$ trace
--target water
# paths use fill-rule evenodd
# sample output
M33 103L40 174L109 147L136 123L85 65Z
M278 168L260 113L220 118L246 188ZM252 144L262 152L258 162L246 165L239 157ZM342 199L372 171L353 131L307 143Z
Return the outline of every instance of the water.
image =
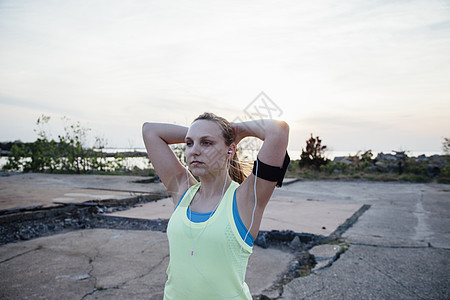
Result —
M2 156L1 158L0 156L0 169L4 167L3 166L7 163L8 159L8 157L6 157Z
M149 169L151 166L149 159L146 157L125 157L122 162L123 167L130 170L136 167L140 169ZM135 150L133 149L104 149L105 154L106 153L113 153L128 152L132 152ZM8 161L8 157L3 156L1 157L0 158L0 169L2 169L4 165L5 166ZM115 158L111 157L108 157L107 160L109 162L115 161ZM140 152L142 150L136 150L136 151ZM142 149L143 152L146 149ZM25 160L29 160L29 157L28 159L26 158Z
M136 167L140 169L147 169L151 167L150 160L146 157L127 157L122 161L123 166L127 169L132 169ZM108 153L135 152L146 152L146 148L107 148L102 151ZM336 157L352 155L356 155L357 151L326 151L324 156L331 160L332 160ZM257 152L252 150L246 151L244 150L240 157L247 156L250 161L252 161L256 159ZM427 156L431 156L439 153L431 152L405 152L410 157L415 157L419 156L423 154ZM289 153L291 160L296 160L300 158L301 151L290 151L289 149ZM0 169L7 163L8 157L1 156L0 159ZM376 157L377 152L373 152L373 157ZM114 158L108 158L108 160L114 160ZM392 153L387 151L383 153Z

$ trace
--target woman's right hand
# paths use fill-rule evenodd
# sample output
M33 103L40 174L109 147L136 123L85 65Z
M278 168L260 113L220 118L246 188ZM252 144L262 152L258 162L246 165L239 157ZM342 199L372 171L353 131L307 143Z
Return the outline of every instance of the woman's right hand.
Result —
M148 156L157 174L173 199L174 204L175 206L184 192L191 185L196 183L195 179L185 168L173 152L169 145L171 144L184 143L186 134L188 129L187 127L172 124L156 123L144 123L142 129L143 138L147 151Z

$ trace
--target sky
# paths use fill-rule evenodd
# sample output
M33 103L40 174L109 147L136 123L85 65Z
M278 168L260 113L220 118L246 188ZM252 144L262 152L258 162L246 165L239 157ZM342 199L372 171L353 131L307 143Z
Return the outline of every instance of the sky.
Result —
M390 152L394 150L441 153L443 139L450 136L450 1L422 0L277 1L253 0L204 1L100 0L81 1L19 0L0 0L0 141L32 141L36 139L36 121L42 114L51 117L46 129L55 139L63 132L63 116L90 129L89 135L105 138L109 147L142 148L141 127L145 121L174 123L188 126L195 117L207 110L233 121L262 117L284 120L290 125L290 151L301 151L310 135L319 136L331 151L359 151Z

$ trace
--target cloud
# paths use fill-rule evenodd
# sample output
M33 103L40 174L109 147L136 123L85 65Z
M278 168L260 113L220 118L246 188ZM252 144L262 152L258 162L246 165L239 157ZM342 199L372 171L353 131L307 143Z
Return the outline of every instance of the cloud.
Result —
M445 118L436 113L449 109L450 88L445 79L450 77L450 27L449 8L445 1L322 1L318 2L288 1L282 5L274 1L196 1L187 5L181 1L111 1L106 2L1 1L0 9L0 99L10 106L64 115L87 122L104 129L110 140L127 143L127 130L133 130L146 120L188 123L202 111L214 111L233 120L263 90L285 111L282 117L299 126L298 131L326 130L339 136L356 132L382 132L386 136L398 136L390 131L398 130L413 140L409 130L392 121L408 114L407 123L426 123L428 131L440 132L428 119L445 126ZM381 135L377 142L381 147L384 142ZM423 145L430 144L423 134Z

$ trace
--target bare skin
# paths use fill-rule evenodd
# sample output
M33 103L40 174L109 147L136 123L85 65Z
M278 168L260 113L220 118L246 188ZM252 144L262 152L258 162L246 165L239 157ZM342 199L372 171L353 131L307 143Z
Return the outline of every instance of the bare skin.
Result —
M257 157L263 162L269 165L282 167L288 143L289 127L286 122L271 120L260 120L231 124L236 136L235 140L232 144L227 146L217 123L207 120L197 120L189 127L170 124L154 123L144 123L143 128L143 137L149 157L157 173L172 197L175 207L185 191L191 186L198 182L193 175L200 177L202 184L200 189L191 203L191 209L196 212L205 213L214 210L221 198L226 179L225 191L231 183L231 179L227 171L228 161L236 151L236 145L243 139L247 137L256 137L264 141ZM237 189L236 198L239 214L246 228L250 227L255 200L254 193L255 176L251 173ZM256 186L257 204L254 217L254 221L250 233L253 237L257 236L264 210L274 190L276 183L257 178ZM192 174L188 174L168 145L186 142L186 153L187 164Z

